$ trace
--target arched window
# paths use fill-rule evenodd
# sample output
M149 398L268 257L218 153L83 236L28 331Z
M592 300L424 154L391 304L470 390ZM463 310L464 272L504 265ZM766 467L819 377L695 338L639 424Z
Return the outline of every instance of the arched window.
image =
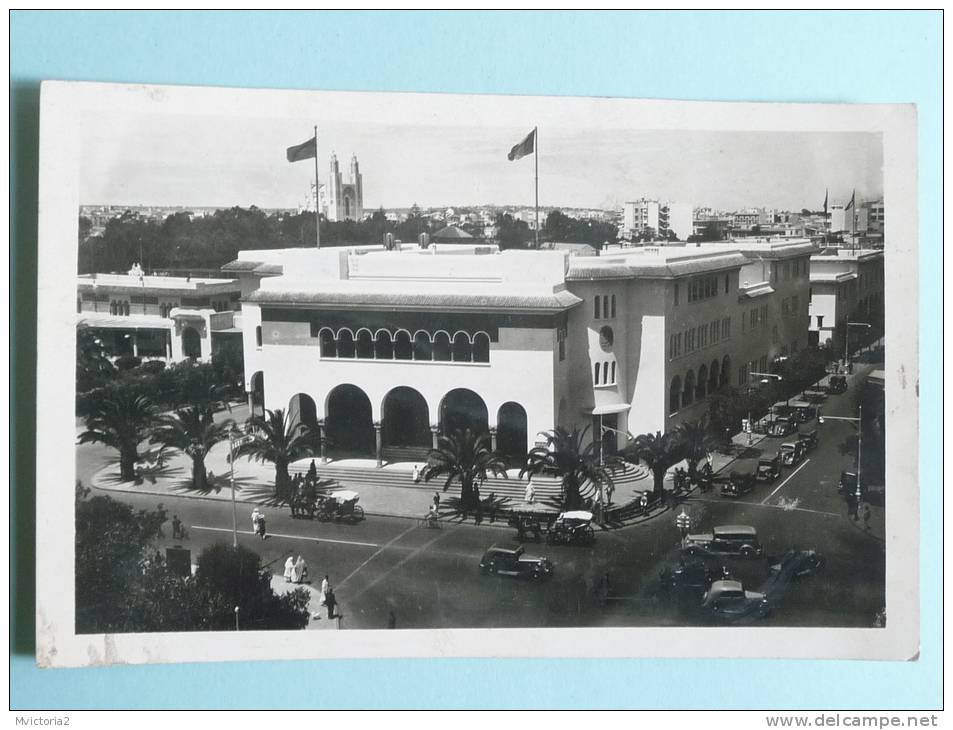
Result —
M452 359L456 362L470 362L472 359L472 350L470 341L468 335L461 331L454 335L452 347Z
M594 299L594 319L600 319L601 310L600 306L601 302L601 297L597 294Z
M731 361L729 355L725 355L722 361L719 383L723 386L728 384L730 373Z
M488 334L480 332L475 335L473 339L473 362L489 362L489 358L490 344Z
M256 327L255 331L256 341L256 346L261 349L263 340L262 335L262 328L260 325ZM322 355L324 354L323 347L322 349Z
M609 364L607 361L602 363L602 379L604 384L608 384L612 381L609 380Z
M432 360L433 352L432 342L428 333L423 331L419 331L414 335L413 350L413 360Z
M600 371L601 373L600 363L594 363L594 385L600 385Z
M610 382L614 384L616 383L616 363L614 360L611 364L611 378Z
M362 359L373 359L374 355L374 344L372 336L369 330L365 329L360 329L357 334L356 347L356 357Z
M685 377L682 399L682 405L685 406L689 405L694 401L695 381L694 372L689 369Z
M698 371L696 390L696 399L701 400L705 398L707 391L707 385L708 371L706 365L701 365Z
M321 357L329 358L333 358L337 356L337 352L336 343L333 332L326 328L321 330L319 334L320 350ZM259 347L261 342L261 327L257 327L256 331Z
M615 318L616 316L616 295L612 295L611 298L611 318Z
M348 329L343 329L338 332L337 343L337 349L338 357L345 358L354 358L356 351L352 333Z
M677 375L675 375L671 382L669 394L669 413L672 414L676 413L680 409L681 391L681 378Z
M396 359L405 360L410 360L413 356L413 347L410 335L406 330L401 330L396 333L394 340L394 354Z
M437 361L451 361L451 344L449 335L445 332L439 332L434 335L433 346L433 359Z
M386 330L379 330L376 335L375 340L375 359L394 359L394 345L390 333Z

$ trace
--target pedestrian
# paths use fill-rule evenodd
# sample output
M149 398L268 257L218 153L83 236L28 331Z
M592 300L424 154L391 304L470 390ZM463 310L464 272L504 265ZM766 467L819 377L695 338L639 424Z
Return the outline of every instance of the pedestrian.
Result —
M173 539L180 539L182 536L182 524L180 520L177 515L173 515L172 524L172 535Z
M326 574L323 579L321 584L320 591L320 603L323 605L326 605L327 595L330 590L329 576Z
M640 498L640 505L643 512L647 510L649 502L647 493L643 492Z
M284 577L287 583L292 582L294 576L295 562L293 555L289 555L285 562L284 571Z
M259 521L262 515L258 508L259 507L255 507L251 515L252 525L253 529L253 533L258 534L259 530Z
M308 574L308 568L303 556L299 555L297 561L295 562L293 572L294 582L300 584L306 581Z
M167 520L167 512L164 507L163 503L159 503L156 508L156 513L159 519L159 522L157 532L157 537L164 537L164 534L162 530L162 526Z
M606 503L607 505L612 503L612 498L614 491L614 487L613 483L609 482L606 486L605 490L606 494Z
M524 494L524 501L529 504L533 504L535 500L535 490L532 481L529 481L525 489Z
M257 531L259 536L261 540L266 540L266 520L264 514L259 514L257 525Z
M335 617L336 598L334 592L329 587L328 591L325 597L325 603L327 610L327 616L329 620Z
M435 491L433 498L433 503L434 511L438 510L440 503L440 493Z
M871 512L869 506L869 504L865 504L863 512L863 517L864 527L865 531L870 531L870 524Z
M487 498L489 516L491 524L495 522L496 512L496 497L495 492L491 492Z
M420 479L420 469L418 464L414 464L412 474L412 479L414 483L419 483Z

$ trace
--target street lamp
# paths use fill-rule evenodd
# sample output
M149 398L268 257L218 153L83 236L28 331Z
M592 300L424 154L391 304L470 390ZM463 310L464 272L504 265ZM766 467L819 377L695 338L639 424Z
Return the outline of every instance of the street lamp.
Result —
M763 379L760 382L765 383L770 379L774 379L779 382L783 380L782 376L777 374L756 372L748 370L748 381L746 387L746 394L750 395L751 388L750 385L751 376L757 376ZM747 440L749 447L752 443L752 433L753 429L752 424L752 419L750 407L750 398L749 400L749 406L747 424L748 422L747 433Z
M683 547L687 536L691 520L684 510L683 508L681 512L675 519L675 526L679 529L681 534L682 543Z
M858 434L857 462L856 481L857 482L855 496L856 500L855 517L861 500L861 466L862 444L862 405L858 405L858 418L849 417L827 416L822 416L819 410L818 415L818 420L819 424L823 424L825 420L838 420L851 422L857 424Z
M240 435L234 424L232 424L228 431L229 447L229 453L230 481L233 523L233 547L237 548L238 544L237 533L237 507L235 491L234 469L235 449L240 446L253 440L253 435L249 434Z
M871 324L862 322L851 322L847 321L845 328L845 368L848 368L850 364L849 347L849 328L853 326L856 327L864 327L868 329L871 329Z

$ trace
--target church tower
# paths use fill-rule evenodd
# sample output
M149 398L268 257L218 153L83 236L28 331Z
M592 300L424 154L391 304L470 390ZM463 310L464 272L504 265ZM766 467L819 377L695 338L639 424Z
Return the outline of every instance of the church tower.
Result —
M330 159L326 216L330 221L361 220L363 216L363 200L362 179L356 155L352 155L350 166L350 178L347 182L343 182L336 156L333 152Z

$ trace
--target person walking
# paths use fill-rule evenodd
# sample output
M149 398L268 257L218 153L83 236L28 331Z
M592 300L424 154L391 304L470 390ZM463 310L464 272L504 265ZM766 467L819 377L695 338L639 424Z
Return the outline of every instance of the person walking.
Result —
M182 523L177 515L173 515L172 524L172 535L173 539L179 539L182 535Z
M415 484L420 482L420 469L418 464L414 464L413 469L412 476L412 480Z
M327 610L327 618L332 620L335 616L336 599L333 590L329 588L325 598L325 603Z
M284 571L284 577L287 583L291 583L294 575L295 564L295 560L293 554L290 554L285 562Z
M323 579L321 584L320 591L320 603L326 606L327 596L331 589L329 581L329 576L326 574Z
M308 574L308 570L306 562L303 557L304 556L299 555L294 565L293 573L294 581L295 583L300 584L306 581Z
M440 501L440 493L435 491L433 499L433 503L434 511L436 511L439 509Z
M532 481L529 481L525 489L524 494L524 501L529 504L533 504L535 500L535 490Z
M259 530L259 521L262 516L261 512L259 511L258 507L255 507L251 515L252 526L254 534L258 534Z
M266 521L265 517L263 513L259 513L257 524L257 531L259 536L261 540L266 540Z

